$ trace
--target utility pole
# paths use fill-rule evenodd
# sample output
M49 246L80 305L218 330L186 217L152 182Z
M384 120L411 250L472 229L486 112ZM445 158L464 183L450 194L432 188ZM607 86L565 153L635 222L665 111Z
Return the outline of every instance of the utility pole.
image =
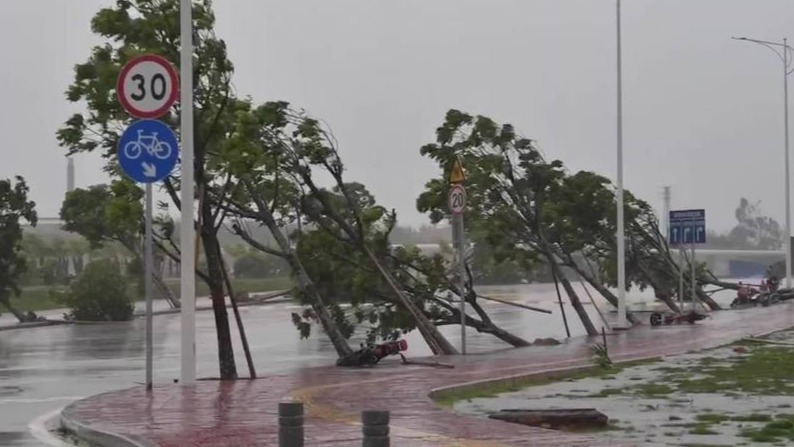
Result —
M194 224L194 205L195 197L193 131L193 43L192 0L180 0L180 69L181 97L180 128L182 150L181 159L181 182L180 249L181 321L181 385L194 385L196 378L196 327L195 314L196 310L195 277L196 230Z
M625 329L627 325L626 286L625 231L623 169L623 133L622 110L622 77L621 32L621 0L616 0L617 74L617 190L616 194L617 210L617 227L616 231L617 253L617 263L618 321L614 327Z
M788 84L788 76L794 72L794 67L792 67L794 49L788 45L787 38L783 38L781 42L768 41L748 38L746 37L731 37L735 40L749 42L761 45L771 50L778 56L782 63L783 85L783 113L784 135L784 166L785 180L784 184L785 206L785 229L784 229L786 261L786 278L785 282L786 288L792 288L792 269L791 216L791 192L790 169L789 136Z

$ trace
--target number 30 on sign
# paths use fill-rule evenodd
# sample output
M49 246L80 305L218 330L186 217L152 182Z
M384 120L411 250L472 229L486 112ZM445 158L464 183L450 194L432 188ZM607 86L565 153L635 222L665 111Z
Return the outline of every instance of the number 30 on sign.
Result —
M458 215L463 213L466 207L467 197L466 191L464 187L460 185L453 185L449 192L448 199L448 204L450 212L455 215Z
M158 55L148 54L131 59L122 69L117 82L117 91L118 99L126 111L136 118L149 119L155 119L167 113L178 97L179 89L179 80L176 70L168 60Z

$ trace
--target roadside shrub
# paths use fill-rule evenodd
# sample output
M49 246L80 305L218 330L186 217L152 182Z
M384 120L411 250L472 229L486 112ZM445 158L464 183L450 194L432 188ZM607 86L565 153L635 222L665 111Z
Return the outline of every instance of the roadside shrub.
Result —
M127 321L132 319L134 312L134 302L127 293L127 281L116 262L110 259L101 259L88 264L80 275L71 283L69 291L61 297L62 302L71 309L71 316L77 321Z

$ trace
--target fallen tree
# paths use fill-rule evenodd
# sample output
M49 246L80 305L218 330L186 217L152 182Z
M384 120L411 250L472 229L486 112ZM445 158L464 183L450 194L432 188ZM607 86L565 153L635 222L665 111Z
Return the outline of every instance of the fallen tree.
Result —
M468 198L466 221L469 228L486 234L486 239L502 258L516 260L529 270L544 261L554 270L588 334L596 336L596 331L573 288L557 266L569 267L615 307L619 299L609 288L617 287L616 212L616 194L609 180L593 172L583 171L568 173L560 160L547 161L530 139L520 137L509 124L499 125L487 117L470 115L450 109L442 126L438 128L436 142L423 147L421 153L437 162L441 172L448 173L455 160L462 160L465 167ZM665 237L659 232L658 219L649 205L626 191L624 197L627 245L627 288L653 288L655 296L675 311L680 310L672 298L677 288L680 265L673 260ZM428 213L433 223L452 217L446 209L447 181L444 177L431 180L417 202L419 211ZM703 301L713 309L720 307L697 286Z
M254 109L239 128L247 130L237 137L243 150L237 152L233 177L239 180L233 194L215 191L215 201L226 201L230 213L266 226L276 235L284 224L299 219L301 231L292 233L277 249L263 246L253 239L241 224L233 229L255 248L287 259L295 275L307 279L299 287L298 296L309 308L302 314L293 316L296 324L306 336L312 324L326 308L342 336L348 339L357 327L366 324L367 339L397 339L401 334L415 329L420 331L435 354L452 354L458 352L438 330L438 326L461 323L459 310L447 297L448 292L459 294L446 276L448 266L441 256L425 256L413 248L392 249L388 239L396 223L396 214L379 205L362 184L345 182L343 174L344 167L332 136L319 122L289 108L288 103L276 102ZM482 308L474 306L477 317L467 315L466 324L484 333L492 334L514 345L525 346L527 342L496 326ZM331 179L332 185L329 189L317 184L318 175ZM321 325L328 332L328 325L320 318Z

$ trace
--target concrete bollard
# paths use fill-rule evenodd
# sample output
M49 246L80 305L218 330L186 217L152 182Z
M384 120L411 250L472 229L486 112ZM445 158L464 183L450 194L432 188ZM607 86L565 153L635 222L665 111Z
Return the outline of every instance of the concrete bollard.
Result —
M302 402L282 402L278 404L279 436L279 447L304 447L304 407Z
M389 411L363 411L361 415L362 429L363 438L362 447L390 447L389 426L390 415Z

